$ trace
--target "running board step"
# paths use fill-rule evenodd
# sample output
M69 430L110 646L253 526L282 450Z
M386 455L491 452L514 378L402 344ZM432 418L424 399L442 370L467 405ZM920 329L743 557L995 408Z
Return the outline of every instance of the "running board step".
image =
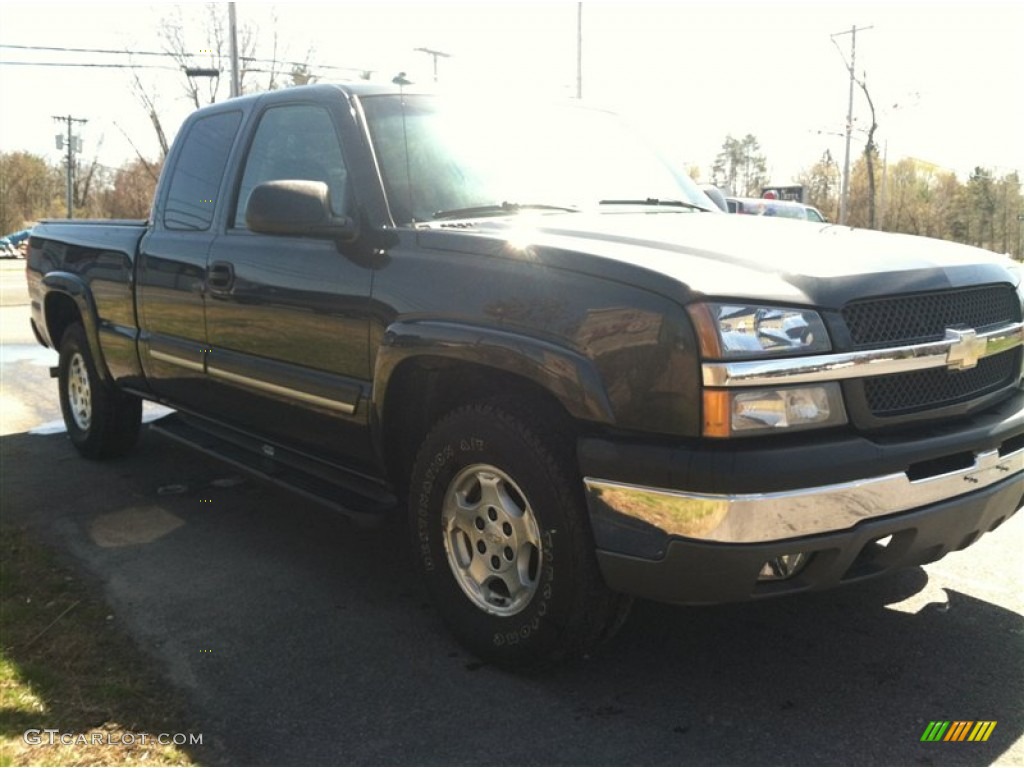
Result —
M175 413L148 424L150 430L226 463L261 480L300 495L347 517L358 527L372 527L382 524L388 515L398 509L398 499L386 489L365 479L350 475L297 453L266 445L255 438L202 420Z

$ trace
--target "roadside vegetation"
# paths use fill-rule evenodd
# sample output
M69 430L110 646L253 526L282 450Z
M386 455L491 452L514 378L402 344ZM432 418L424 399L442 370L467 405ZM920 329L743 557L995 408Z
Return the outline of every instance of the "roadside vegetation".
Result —
M985 248L1021 259L1024 227L1024 188L1018 171L999 173L992 169L976 166L964 180L948 169L914 158L887 161L872 143L853 162L851 167L848 221L849 226L944 239ZM770 184L769 159L762 153L757 138L748 134L740 140L728 135L711 168L709 182L740 196L760 197L762 188ZM841 180L840 165L827 151L793 180L805 189L805 203L815 206L835 223L839 218ZM698 166L690 170L690 175L699 181L707 180Z
M44 765L193 765L210 762L209 735L204 735L204 747L155 743L160 734L200 734L203 730L187 717L183 698L153 671L154 666L132 643L93 588L60 563L25 530L0 525L0 766ZM144 745L140 734L149 734ZM45 729L56 729L52 737Z

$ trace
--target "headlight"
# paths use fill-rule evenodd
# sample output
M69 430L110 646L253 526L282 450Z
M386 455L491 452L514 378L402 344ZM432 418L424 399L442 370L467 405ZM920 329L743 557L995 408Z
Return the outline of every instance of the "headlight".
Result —
M819 313L809 310L735 304L707 303L689 306L689 312L697 328L702 354L705 359L752 358L826 352L831 350L830 341Z
M831 344L821 317L813 310L727 303L704 303L689 306L688 310L697 330L703 360L754 359L831 352ZM705 436L722 438L837 426L848 422L839 383L831 382L818 385L717 389L705 389L703 395L703 432Z
M709 437L730 437L827 427L845 424L847 420L839 383L831 382L826 384L789 387L721 389L705 389L703 398L704 416L703 434Z

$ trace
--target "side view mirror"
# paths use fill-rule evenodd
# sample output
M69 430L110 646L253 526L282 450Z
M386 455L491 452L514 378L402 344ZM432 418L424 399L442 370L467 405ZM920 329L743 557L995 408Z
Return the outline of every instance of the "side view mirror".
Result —
M324 182L307 180L276 180L257 185L252 191L246 205L245 216L247 226L251 231L272 234L326 237L347 241L354 240L357 234L357 227L351 218L334 214L331 210L329 188Z

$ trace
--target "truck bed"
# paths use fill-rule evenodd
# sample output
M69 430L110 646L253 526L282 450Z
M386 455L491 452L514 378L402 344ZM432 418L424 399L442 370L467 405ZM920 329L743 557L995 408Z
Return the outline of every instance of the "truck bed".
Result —
M32 237L87 249L98 249L121 253L133 260L140 240L146 231L147 221L123 219L113 220L66 220L54 219L43 221L34 227Z

